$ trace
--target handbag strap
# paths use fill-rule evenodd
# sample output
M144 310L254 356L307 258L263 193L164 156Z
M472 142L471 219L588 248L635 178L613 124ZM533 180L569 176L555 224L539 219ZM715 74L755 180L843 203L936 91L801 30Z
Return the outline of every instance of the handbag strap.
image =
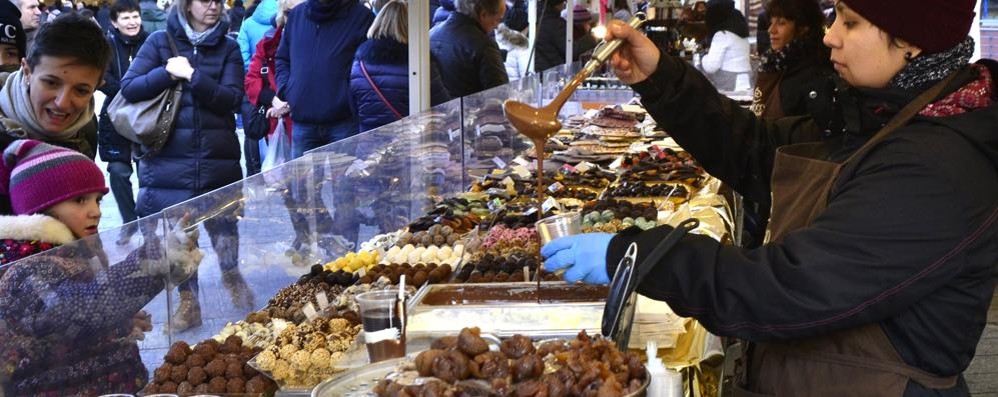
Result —
M179 56L180 56L179 53L178 49L174 40L168 31L164 31L164 33L167 37L167 40L170 47L173 55L174 57Z
M402 119L403 117L387 99L382 93L378 87L370 76L366 68L364 61L360 61L360 68L366 79L374 90L375 92L381 100L396 117L398 119Z

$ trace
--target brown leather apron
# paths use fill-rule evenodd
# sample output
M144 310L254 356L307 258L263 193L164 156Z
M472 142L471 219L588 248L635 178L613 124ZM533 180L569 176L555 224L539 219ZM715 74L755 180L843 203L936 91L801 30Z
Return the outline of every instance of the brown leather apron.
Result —
M788 396L902 396L909 379L931 389L951 388L957 383L957 376L941 377L910 366L903 361L877 322L855 328L802 340L745 344L743 371L736 375L735 397ZM824 143L807 143L784 146L777 149L772 178L773 203L768 235L770 241L778 241L791 232L809 225L826 208L828 195L843 166L861 160L869 150L906 123L941 93L951 80L952 75L921 95L904 108L881 130L843 163L828 162L828 149Z
M784 75L784 72L760 72L757 77L756 87L753 93L753 102L750 109L757 116L762 117L768 120L775 120L784 117L784 115L781 104L781 94L779 88L780 83Z

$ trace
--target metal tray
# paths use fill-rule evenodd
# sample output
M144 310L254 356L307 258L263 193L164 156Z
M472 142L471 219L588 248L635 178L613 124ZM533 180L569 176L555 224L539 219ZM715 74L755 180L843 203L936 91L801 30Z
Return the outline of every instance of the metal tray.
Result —
M500 337L506 337L519 334L552 338L557 337L573 338L581 329L593 334L599 334L607 292L600 290L587 290L593 299L572 299L562 302L544 302L540 304L532 300L502 298L507 292L532 291L536 288L536 283L514 283L450 284L431 285L418 291L409 307L407 332L414 334L424 333L441 335L455 334L465 327L477 326L485 333L490 333ZM570 295L590 287L559 282L546 282L542 284L542 290L557 290ZM470 290L486 292L490 299L480 300L464 300ZM426 299L435 294L444 294L461 299L432 302Z
M385 361L348 371L335 378L324 381L315 387L312 392L311 397L376 397L373 390L377 383L393 372L408 360L414 359L415 355L411 355L407 358L399 358ZM645 397L650 380L650 375L646 370L646 376L645 381L639 390L623 397Z

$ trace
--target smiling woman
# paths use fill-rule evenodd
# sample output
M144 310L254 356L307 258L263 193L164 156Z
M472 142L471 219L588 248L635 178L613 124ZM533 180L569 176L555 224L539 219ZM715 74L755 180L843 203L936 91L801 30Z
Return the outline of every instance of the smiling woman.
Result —
M68 13L42 26L36 34L30 57L22 59L21 69L9 74L0 74L4 86L0 90L0 118L3 122L0 128L0 151L15 141L26 138L35 139L78 151L93 159L96 155L97 137L93 93L102 83L102 77L110 58L110 49L99 27L90 20L73 13ZM11 214L11 209L8 197L0 195L0 214Z

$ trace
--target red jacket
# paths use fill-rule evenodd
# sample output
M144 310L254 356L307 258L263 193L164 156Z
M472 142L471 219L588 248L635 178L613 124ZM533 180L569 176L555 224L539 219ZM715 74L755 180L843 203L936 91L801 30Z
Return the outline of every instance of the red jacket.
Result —
M257 106L262 104L269 106L276 94L275 67L275 57L284 28L271 29L272 34L265 35L258 43L250 62L249 68L245 77L245 89L249 102ZM292 128L291 118L287 115L283 117L285 130L290 140ZM272 135L277 125L277 119L271 117L268 138ZM262 69L265 65L268 69L267 77L267 87L264 86Z

